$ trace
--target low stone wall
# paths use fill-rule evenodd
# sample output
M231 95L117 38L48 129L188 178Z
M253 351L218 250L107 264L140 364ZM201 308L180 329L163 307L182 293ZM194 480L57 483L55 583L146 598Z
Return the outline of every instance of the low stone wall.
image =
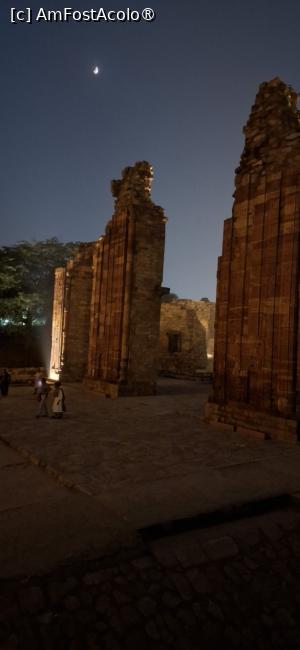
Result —
M19 384L21 385L26 384L33 384L35 376L37 372L42 373L43 376L47 376L46 368L40 367L24 367L22 368L7 368L7 372L8 371L11 377L11 384Z

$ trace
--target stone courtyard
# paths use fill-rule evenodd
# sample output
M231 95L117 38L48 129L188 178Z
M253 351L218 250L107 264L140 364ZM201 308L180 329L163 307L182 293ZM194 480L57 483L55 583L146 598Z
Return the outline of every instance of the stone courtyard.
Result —
M220 646L251 648L254 640L258 648L298 648L300 636L297 614L300 598L298 575L300 514L297 496L287 502L279 500L275 510L235 521L202 523L201 517L211 512L229 514L246 504L300 492L300 450L297 444L269 441L207 425L202 418L201 406L206 400L211 387L196 382L161 379L157 396L137 397L108 400L75 384L66 384L67 412L61 421L35 418L36 402L31 388L13 387L8 398L1 400L1 468L2 486L0 502L0 650L54 648L118 650L122 649L215 648Z
M98 505L110 510L112 518L121 518L128 522L128 526L135 529L162 521L170 520L232 504L233 500L243 502L276 493L280 494L300 488L300 450L297 445L283 442L264 441L262 436L254 439L252 432L244 435L215 424L210 426L204 422L202 410L210 391L210 386L196 382L163 378L159 383L159 395L108 400L103 396L91 393L80 384L66 384L67 412L62 421L35 418L36 401L31 388L13 387L8 399L1 401L2 419L1 439L33 463L38 464L62 484L97 499ZM51 405L51 394L48 400Z
M5 504L5 492L2 496L5 516L10 509L20 516L24 514L24 486L27 474L34 470L31 464L39 466L39 473L66 496L68 507L62 521L55 523L56 534L63 534L66 527L64 517L70 517L70 509L83 509L91 525L89 545L85 537L81 545L77 519L68 523L74 530L67 546L70 556L86 550L87 544L95 552L114 546L118 539L133 540L139 529L272 496L300 491L300 448L289 443L266 441L206 424L203 420L201 406L206 400L210 390L209 386L195 382L167 379L159 381L159 395L109 400L76 384L66 384L67 412L61 421L35 418L37 404L31 388L12 388L9 398L1 401L1 440L18 453L18 465L14 472L12 501ZM28 571L32 573L43 566L42 555L40 561L37 550L33 555L29 543ZM29 504L44 502L38 487L29 489ZM53 563L64 559L66 550L63 544L60 558L59 547L54 551ZM7 544L0 544L5 566L8 571ZM17 478L22 473L21 498L17 491ZM30 532L24 529L20 539L22 545ZM57 505L52 516L59 516ZM2 528L7 530L8 521Z

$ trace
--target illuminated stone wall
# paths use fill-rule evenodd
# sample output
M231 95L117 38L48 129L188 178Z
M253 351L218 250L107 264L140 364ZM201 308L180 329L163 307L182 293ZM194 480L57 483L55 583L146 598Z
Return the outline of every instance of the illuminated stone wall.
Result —
M50 377L55 378L58 373L63 381L81 381L86 374L89 336L90 310L93 271L92 266L94 243L80 244L79 251L75 258L67 263L66 269L60 268L55 270L55 282L53 308L52 333L52 345L50 365Z
M54 294L53 301L52 326L52 339L50 363L50 378L57 379L61 371L63 335L63 330L65 303L65 284L66 272L65 268L55 268Z
M54 294L51 369L52 377L58 371L63 380L80 380L84 378L88 387L112 397L130 394L151 394L155 393L158 368L158 357L161 287L163 268L166 217L162 209L154 204L151 199L152 167L146 162L140 162L123 170L122 179L112 182L112 192L115 199L114 213L106 228L105 234L93 244L82 245L77 257L68 263L66 269L57 269Z
M215 304L211 302L179 299L171 302L163 302L161 306L160 335L160 344L159 365L161 374L177 377L187 377L192 378L196 376L198 371L202 369L209 370L212 366L214 321Z
M236 175L236 185L232 218L225 221L222 255L219 260L216 320L214 389L211 402L207 407L207 418L260 431L267 436L297 439L300 404L299 308L300 232L300 115L297 109L297 94L277 78L261 85L245 129L245 146Z
M178 305L179 304L195 311L197 319L204 329L205 330L207 355L212 359L214 352L214 338L215 334L214 330L215 326L215 314L216 304L207 299L203 300L179 299L176 301Z
M115 199L115 210L113 216L106 229L105 235L96 242L93 263L94 273L92 296L88 370L86 383L89 387L114 397L120 394L151 394L155 392L157 372L157 354L159 338L160 301L162 290L161 285L162 281L166 219L163 210L152 202L150 192L152 177L152 169L148 163L142 162L125 169L121 180L112 182L112 192Z

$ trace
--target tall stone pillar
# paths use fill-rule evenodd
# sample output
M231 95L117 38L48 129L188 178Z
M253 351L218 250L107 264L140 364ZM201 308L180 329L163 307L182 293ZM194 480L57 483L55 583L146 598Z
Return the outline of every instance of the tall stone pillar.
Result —
M58 379L61 371L62 353L63 346L64 326L65 293L66 279L66 269L62 267L55 269L54 291L52 321L52 328L51 351L49 376L53 379Z
M151 394L155 392L158 360L161 287L162 282L166 217L163 210L152 202L150 194L152 177L152 169L147 162L138 162L132 167L127 167L123 172L121 180L112 182L112 192L115 199L115 210L103 236L96 242L93 261L94 275L92 292L88 371L85 383L90 387L112 397L133 394Z
M299 302L300 234L300 114L297 108L297 93L277 78L261 85L245 129L245 145L240 164L236 172L234 201L232 217L225 221L222 255L219 260L218 269L215 342L214 380L213 395L206 407L206 416L209 421L218 421L263 432L267 437L297 440L300 409Z
M59 375L63 381L79 381L83 379L87 369L87 363L90 321L90 309L93 271L92 263L94 243L81 244L77 255L67 263L66 268L56 269L55 278L52 329L52 344L50 368L50 376Z

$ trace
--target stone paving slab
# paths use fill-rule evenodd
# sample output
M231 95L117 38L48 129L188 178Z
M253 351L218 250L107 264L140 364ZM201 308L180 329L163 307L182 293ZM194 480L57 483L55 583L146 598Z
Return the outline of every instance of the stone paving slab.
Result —
M52 481L41 481L39 474L34 467L24 463L1 468L0 512L14 508L19 508L26 504L28 506L46 501L65 497L68 492L65 488L62 488Z
M3 468L15 466L20 465L24 465L24 461L20 456L20 454L8 447L3 445L1 445L0 462L0 469Z
M70 561L75 558L96 557L113 552L121 546L137 545L137 539L135 535L130 536L127 531L122 528L122 524L114 520L103 508L99 512L99 505L92 499L83 495L64 494L46 500L27 504L0 512L0 580L20 576L37 575L51 570L55 567Z
M94 499L69 489L55 481L37 466L31 465L19 454L11 450L0 442L0 456L2 463L0 470L0 579L43 573L70 560L74 557L93 557L113 551L121 546L137 544L136 534L131 535L119 521L115 519L102 503L101 509Z

